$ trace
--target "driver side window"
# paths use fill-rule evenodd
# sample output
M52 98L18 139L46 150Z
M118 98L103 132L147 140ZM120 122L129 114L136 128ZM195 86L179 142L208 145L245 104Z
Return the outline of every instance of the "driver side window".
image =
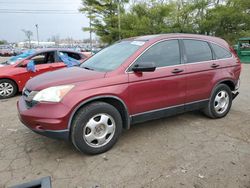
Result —
M146 51L136 60L136 64L145 63L155 63L156 67L162 67L174 65L177 65L181 63L181 58L180 53L179 44L178 40L169 40L167 41L159 42L151 47Z
M54 63L55 61L54 56L54 52L49 52L45 53L42 53L38 54L30 59L33 60L36 66L37 65L50 63Z
M36 65L40 64L44 64L45 60L45 53L41 53L43 54L39 54L31 58L31 60L33 60L35 64Z

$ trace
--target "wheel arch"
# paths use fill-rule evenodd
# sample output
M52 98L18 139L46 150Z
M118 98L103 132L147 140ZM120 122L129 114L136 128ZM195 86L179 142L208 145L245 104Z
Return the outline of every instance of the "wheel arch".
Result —
M0 80L9 80L15 83L15 84L17 88L17 92L21 91L19 90L19 86L15 80L11 78L7 77L0 77Z
M218 83L215 87L220 84L224 84L228 86L231 90L232 91L236 90L235 89L235 85L234 81L230 79L225 79L227 80L223 80Z
M221 80L215 84L210 93L210 97L211 96L215 89L218 85L223 84L227 85L231 90L232 91L236 90L235 89L235 84L233 80L231 79L224 79L222 80Z
M71 130L71 124L75 116L80 109L89 104L93 102L95 102L99 101L105 102L113 106L118 110L121 115L123 121L123 125L122 125L124 129L129 129L130 127L130 118L127 106L126 105L123 100L116 96L108 95L103 95L105 96L100 96L94 97L82 102L75 108L74 109L71 114L68 124L68 130Z

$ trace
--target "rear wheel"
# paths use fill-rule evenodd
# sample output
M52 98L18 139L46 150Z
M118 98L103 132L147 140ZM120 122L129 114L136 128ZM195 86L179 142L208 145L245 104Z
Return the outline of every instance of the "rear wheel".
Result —
M232 103L232 92L230 88L227 85L223 84L219 84L214 90L211 97L209 102L207 106L204 110L204 112L208 117L213 118L221 118L227 115L227 114L230 110Z
M110 149L116 142L122 131L122 121L121 116L118 110L113 106L107 103L103 102L94 102L79 110L76 115L71 126L71 138L72 142L77 149L84 153L91 154L97 154L102 153Z
M14 82L11 80L6 79L2 79L1 81L0 79L0 99L4 99L12 97L17 93L17 87L15 83L16 82Z

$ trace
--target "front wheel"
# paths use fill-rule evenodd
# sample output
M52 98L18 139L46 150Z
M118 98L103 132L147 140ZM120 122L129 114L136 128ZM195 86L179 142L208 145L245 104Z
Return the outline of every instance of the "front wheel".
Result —
M231 89L228 86L224 84L219 84L214 90L212 94L209 102L207 106L204 110L204 112L208 117L213 118L221 118L227 115L230 110L232 103L232 93Z
M122 131L122 119L120 114L118 110L113 106L107 103L103 102L94 102L80 109L76 114L73 121L71 129L71 139L74 146L79 150L84 153L91 154L97 154L102 153L110 149L116 142Z
M17 93L17 88L16 84L12 81L7 79L4 79L0 80L0 99L4 99L12 97Z

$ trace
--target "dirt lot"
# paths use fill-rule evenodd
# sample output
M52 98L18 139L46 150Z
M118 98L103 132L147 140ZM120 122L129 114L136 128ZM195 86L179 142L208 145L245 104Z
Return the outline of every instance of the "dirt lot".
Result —
M145 187L188 187L201 188L205 187L214 188L224 187L235 188L239 187L244 188L250 187L250 65L243 65L243 70L240 94L233 104L231 111L226 118L215 120L210 120L198 112L187 113L182 115L132 126L131 130L125 131L113 149L104 154L93 156L87 156L76 151L69 143L51 139L35 134L22 125L17 118L16 103L19 97L0 101L0 187L6 187L51 175L53 188L76 187Z

